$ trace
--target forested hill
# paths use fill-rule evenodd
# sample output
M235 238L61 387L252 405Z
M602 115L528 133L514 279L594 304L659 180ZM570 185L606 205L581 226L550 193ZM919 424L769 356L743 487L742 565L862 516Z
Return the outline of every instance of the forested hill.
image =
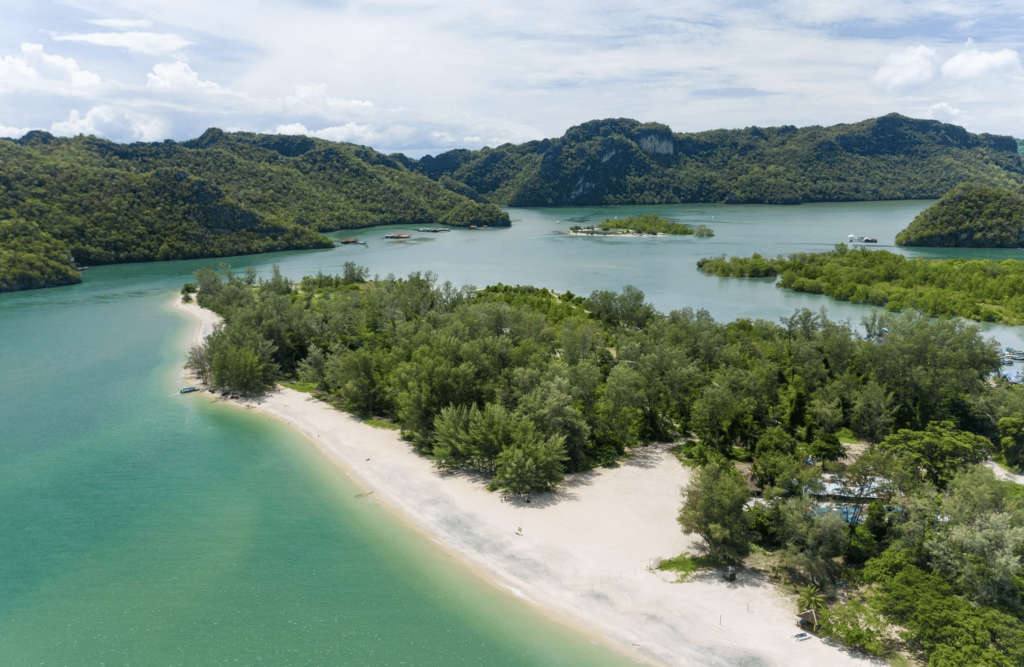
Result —
M1024 189L1010 190L990 187L975 183L967 183L954 188L937 202L920 213L907 228L897 235L896 244L908 246L957 247L1020 247L1024 242Z
M297 136L227 133L212 128L197 139L181 142L119 144L93 137L58 138L44 132L32 132L18 140L0 139L0 220L14 221L0 238L0 291L64 284L78 280L70 258L80 265L225 256L299 248L332 247L332 241L317 232L386 224L509 225L509 216L492 204L476 202L406 168L401 162L364 147Z
M477 150L455 150L405 163L445 185L505 206L543 206L684 203L711 202L793 204L805 202L885 200L937 198L961 182L972 181L1005 188L1024 182L1024 171L1015 138L971 133L958 126L892 114L856 123L831 126L751 128L675 134L667 125L624 119L594 120L569 129L563 137Z

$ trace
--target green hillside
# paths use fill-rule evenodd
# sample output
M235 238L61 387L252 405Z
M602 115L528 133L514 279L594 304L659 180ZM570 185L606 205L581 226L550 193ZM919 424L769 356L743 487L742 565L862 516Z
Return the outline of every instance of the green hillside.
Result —
M466 194L508 206L547 206L684 203L710 202L793 204L804 202L885 200L937 198L961 182L974 181L997 187L1012 187L1024 182L1024 171L1015 138L971 133L958 126L892 114L856 123L831 126L752 128L676 134L666 125L623 119L594 120L569 129L561 138L476 150L456 150L406 163L437 181L461 183Z
M80 273L72 267L72 256L66 244L43 231L34 223L23 220L0 220L0 292L73 284L81 282Z
M991 187L975 183L965 183L948 192L937 202L920 213L907 228L897 235L896 244L908 246L957 247L1020 247L1024 242L1024 192Z
M37 231L62 245L56 256L72 255L80 265L227 256L290 249L332 247L332 241L318 232L388 224L509 225L508 215L492 204L478 203L406 168L401 162L364 147L302 137L223 132L213 128L194 141L120 144L92 137L58 138L44 132L33 132L18 140L0 140L0 220L23 220L32 223L30 239L17 247L40 246ZM18 250L19 280L4 280L2 290L66 284L55 272L41 269L53 256ZM15 266L9 256L21 234L29 234L30 226L15 225L0 243L3 260L0 276L7 276Z

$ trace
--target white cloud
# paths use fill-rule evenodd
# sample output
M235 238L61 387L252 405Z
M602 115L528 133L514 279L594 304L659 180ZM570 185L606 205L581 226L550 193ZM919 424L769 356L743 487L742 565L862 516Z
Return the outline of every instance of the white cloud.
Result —
M960 117L963 111L952 106L946 102L940 102L930 106L926 114L928 118L939 120L946 122L955 122L962 119Z
M125 112L106 105L92 107L83 117L78 110L73 109L65 121L53 122L49 131L60 136L92 135L112 138L121 141L154 141L166 136L167 127L163 120L157 117Z
M1010 49L1004 49L997 51L982 51L975 49L970 49L954 56L945 62L942 67L942 73L944 77L963 79L974 79L990 73L1008 72L1020 69L1021 65L1018 53Z
M936 75L938 55L935 51L923 45L915 47L908 47L904 50L890 55L872 77L872 81L878 86L889 92L900 91L919 86L929 81Z
M0 137L11 138L20 138L30 131L38 128L22 128L10 127L0 123Z
M349 116L354 109L374 107L373 102L361 100L351 100L333 97L328 94L326 85L308 83L295 86L294 93L283 98L279 102L280 110L290 115L315 115L331 120L341 120Z
M29 90L40 90L52 92L82 92L86 89L94 89L102 83L99 75L81 68L75 59L45 53L43 46L24 42L21 46L21 56L3 56L0 60L0 91L9 92Z
M118 29L147 28L153 25L152 21L145 19L98 19L88 21L89 23L100 26Z
M399 124L395 124L385 128L379 128L371 124L362 124L351 122L341 125L325 127L318 130L310 130L302 123L279 124L272 132L279 134L304 135L340 142L346 142L383 147L399 145L407 142L416 136L416 128Z
M194 43L175 34L131 31L130 32L76 33L52 36L57 41L84 42L102 46L123 48L133 52L155 55L177 52Z
M181 61L155 65L152 73L147 74L146 88L164 91L194 89L210 91L220 91L220 86L213 82L200 80L198 73L192 70L188 63Z
M39 54L13 53L5 60L0 42L0 119L13 128L73 123L68 110L80 109L79 125L90 109L105 106L150 119L160 118L173 139L191 138L210 125L257 130L276 127L393 150L435 152L457 146L514 142L560 135L567 127L595 118L628 117L665 123L678 131L765 125L851 122L895 111L909 115L944 115L976 131L1020 133L1020 118L1013 99L1024 99L1024 74L1018 70L1021 48L1006 27L1020 0L851 0L842 4L828 0L693 0L674 4L656 0L566 0L556 5L529 0L482 3L465 0L393 0L384 6L367 0L252 3L241 22L236 3L205 0L105 0L101 3L72 0L76 11L103 4L102 13L57 15L38 2L5 21L5 33L26 42L56 26L64 31L45 47L65 60L46 63ZM144 120L105 125L94 113L95 129L131 137L154 134ZM980 46L948 43L949 34L968 28ZM976 85L976 78L1004 74L997 85ZM727 91L733 94L695 96L699 90ZM97 19L70 27L60 21Z
M301 123L286 124L277 126L275 133L282 134L306 135L339 142L349 142L367 144L372 143L381 137L374 127L370 125L361 125L353 122L349 122L342 126L327 127L319 130L309 130Z

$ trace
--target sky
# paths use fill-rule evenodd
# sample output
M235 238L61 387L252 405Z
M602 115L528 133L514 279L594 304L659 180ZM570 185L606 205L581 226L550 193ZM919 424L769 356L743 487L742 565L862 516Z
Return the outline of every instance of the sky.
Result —
M532 0L171 0L36 0L9 3L0 16L0 136L18 137L35 128L63 136L93 135L121 142L195 138L208 128L316 136L414 156L560 136L570 127L597 118L622 117L665 123L677 132L778 125L826 125L854 122L894 112L959 124L971 131L1024 137L1024 4L1018 0L786 0L742 1L564 0L555 3Z

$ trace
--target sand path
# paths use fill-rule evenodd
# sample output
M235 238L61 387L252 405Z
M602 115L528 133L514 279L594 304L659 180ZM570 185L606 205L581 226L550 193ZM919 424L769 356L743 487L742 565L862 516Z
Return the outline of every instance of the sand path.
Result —
M675 665L729 665L810 667L870 664L816 638L798 643L790 637L795 631L793 602L778 595L765 576L744 572L732 584L710 574L683 584L673 583L673 575L646 569L654 557L669 558L694 547L694 537L682 534L675 520L689 472L662 445L640 448L618 467L570 476L557 492L509 502L485 489L483 479L473 475L438 472L393 431L374 428L307 395L286 388L244 404L281 419L304 434L358 483L374 493L373 498L456 553L481 574L569 626L590 634L641 663ZM197 318L196 338L210 333L218 317L190 303L177 306Z

